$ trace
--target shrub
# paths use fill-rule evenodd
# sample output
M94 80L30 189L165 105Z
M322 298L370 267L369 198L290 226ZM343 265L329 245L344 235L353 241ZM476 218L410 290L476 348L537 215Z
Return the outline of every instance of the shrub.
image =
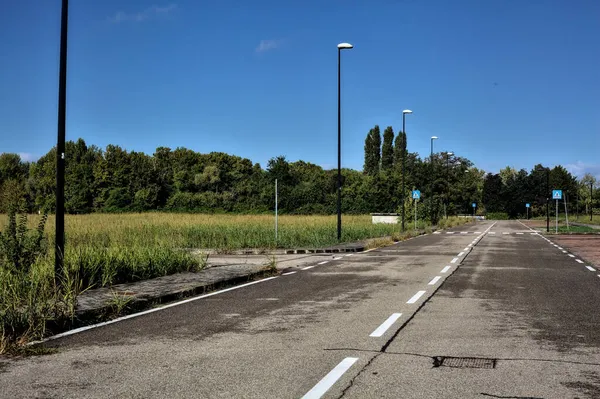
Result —
M486 214L486 219L491 220L508 220L509 218L508 214L504 212L490 212Z

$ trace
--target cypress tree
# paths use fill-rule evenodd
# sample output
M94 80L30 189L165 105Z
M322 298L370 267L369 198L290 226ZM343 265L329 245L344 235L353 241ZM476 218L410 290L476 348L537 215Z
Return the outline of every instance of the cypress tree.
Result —
M394 150L393 146L394 134L392 127L388 126L384 131L383 140L383 144L381 154L381 170L387 170L391 169L394 161Z

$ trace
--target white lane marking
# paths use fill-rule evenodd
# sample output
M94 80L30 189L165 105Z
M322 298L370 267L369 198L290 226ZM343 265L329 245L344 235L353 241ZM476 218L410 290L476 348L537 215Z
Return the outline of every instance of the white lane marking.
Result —
M446 232L446 234L454 234L454 232Z
M316 267L314 265L312 266L308 266L301 269L302 270L306 270Z
M469 250L469 246L468 245L465 249L464 247L464 251L468 251Z
M530 235L536 235L539 234L535 232L531 232Z
M280 276L273 276L275 277L270 277L260 280L247 283L237 286L206 294L170 304L160 307L121 317L108 321L67 331L41 340L28 343L28 345L32 345L37 344L72 335L92 329L112 324L129 319L135 318L144 315L163 310L198 300L213 296L267 281L278 278Z
M340 257L333 257L333 260L337 260L342 259L341 255Z
M355 255L352 253L344 255L347 257Z
M411 298L405 303L410 304L412 304L418 301L420 297L424 294L425 294L426 291L422 290L424 291L419 291Z
M308 392L301 399L318 399L322 397L337 381L358 359L354 357L348 357L343 360L332 370L324 377Z
M573 258L576 256L572 254L568 254L568 256Z
M441 232L437 231L436 231L432 234L441 234Z
M459 257L463 255L464 253L465 252L460 252L457 256Z
M559 246L557 247L559 250L563 250L563 248Z
M581 263L585 263L583 261L579 259L575 259L576 262Z
M449 266L445 266L441 271L441 273L445 273L452 267L448 265Z
M453 258L450 263L454 264L455 263L458 261L458 258Z
M297 271L292 271L290 272L282 273L282 277L283 276L291 275L297 273Z
M467 234L470 232L464 231L462 232L460 233L462 234Z
M380 337L399 319L402 315L402 313L394 313L387 319L375 330L368 336L372 337Z
M594 268L590 266L586 266L586 268L590 271L594 272L597 270L595 269Z
M519 232L515 233L518 235L522 235L525 233Z
M511 234L508 232L504 232L501 234L506 235Z
M374 248L367 250L363 251L363 253L370 252L375 250L378 248Z
M321 261L323 262L319 262L318 265L322 265L327 263L330 261Z
M441 276L437 276L433 278L428 284L429 285L435 285L441 278Z
M568 252L565 250L561 250L563 251L561 252L566 254Z
M553 246L558 248L558 245L557 244L553 244Z
M490 231L489 234L496 234L496 232Z

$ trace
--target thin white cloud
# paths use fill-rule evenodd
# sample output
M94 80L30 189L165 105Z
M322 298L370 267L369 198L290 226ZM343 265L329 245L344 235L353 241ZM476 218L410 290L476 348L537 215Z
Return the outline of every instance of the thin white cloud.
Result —
M259 44L255 50L258 53L266 52L272 50L276 49L280 47L282 43L282 40L274 40L270 39L272 40L261 40Z
M23 152L19 153L18 154L23 162L32 162L37 160L37 157L34 155L30 153L26 153Z
M113 16L109 18L109 21L113 23L120 23L130 21L137 22L141 22L152 18L166 15L177 9L177 4L170 4L165 6L158 6L154 5L142 11L133 13L127 13L123 11L119 11Z
M600 179L600 164L589 164L579 161L573 164L569 164L565 165L565 169L566 169L572 174L579 178L583 177L587 173L592 174L596 179Z

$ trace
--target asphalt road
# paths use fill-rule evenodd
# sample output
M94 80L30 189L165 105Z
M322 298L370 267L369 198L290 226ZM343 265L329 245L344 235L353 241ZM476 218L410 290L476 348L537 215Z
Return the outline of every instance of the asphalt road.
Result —
M0 363L0 397L17 398L91 397L96 398L301 398L569 398L600 397L600 280L598 271L557 248L518 222L484 222L418 238L366 253L315 259L315 263L285 268L280 276L48 342L59 351L55 354Z

